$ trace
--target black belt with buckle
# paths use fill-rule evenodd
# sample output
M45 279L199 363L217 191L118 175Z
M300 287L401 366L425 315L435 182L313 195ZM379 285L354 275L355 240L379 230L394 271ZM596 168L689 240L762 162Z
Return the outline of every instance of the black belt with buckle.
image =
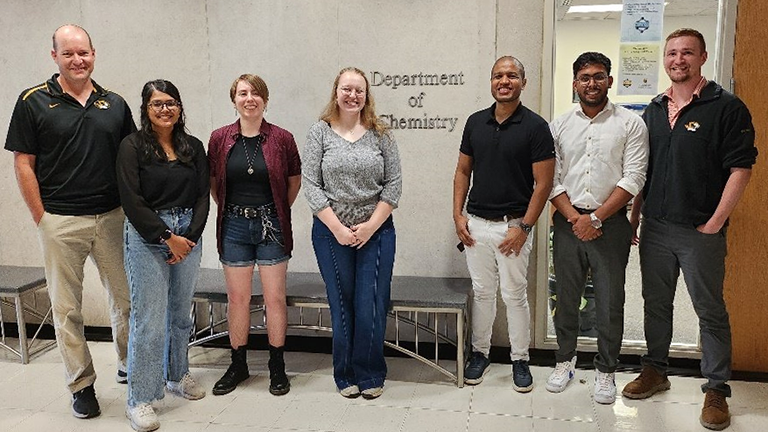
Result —
M273 202L266 205L258 207L251 207L241 206L234 204L227 204L224 211L229 215L243 217L247 219L262 218L260 217L276 214L276 208Z
M596 209L586 209L577 207L573 207L577 210L578 213L583 215L585 214L589 214L593 213ZM626 206L622 206L615 214L621 214L626 215L627 211Z
M515 219L521 218L525 216L525 213L512 213L503 216L492 218L488 218L482 217L483 219L494 222L504 222Z

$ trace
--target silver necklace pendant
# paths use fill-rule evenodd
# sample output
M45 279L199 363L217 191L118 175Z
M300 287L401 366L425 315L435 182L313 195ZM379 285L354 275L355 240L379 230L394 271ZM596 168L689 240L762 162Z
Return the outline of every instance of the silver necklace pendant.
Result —
M247 173L251 176L254 172L254 166L256 158L258 154L259 148L259 144L258 138L254 150L253 160L252 161L249 152L248 154L248 149L244 138L241 134L241 142L243 146L246 157L246 159L248 166Z

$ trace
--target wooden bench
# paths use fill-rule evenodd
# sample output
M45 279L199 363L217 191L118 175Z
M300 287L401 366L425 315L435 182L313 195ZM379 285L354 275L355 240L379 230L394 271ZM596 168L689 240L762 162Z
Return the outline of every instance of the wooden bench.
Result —
M395 327L385 344L390 347L430 366L452 379L459 387L463 387L463 369L471 284L470 279L403 276L395 276L392 283L390 309L389 315ZM324 317L323 310L328 308L325 286L319 273L290 272L287 278L287 303L289 307L298 309L298 315L289 313L289 329L317 330L331 332L330 319ZM226 313L221 318L216 316L214 304L227 304L225 280L221 269L201 269L194 297L196 307L193 312L197 318L197 303L207 304L207 323L199 327L196 319L194 334L190 346L199 345L209 341L228 336ZM262 324L252 325L251 330L265 331L264 301L259 277L255 274L252 297L252 313L262 312ZM455 373L441 366L438 351L439 343L448 343L456 348L456 362ZM429 342L434 342L434 359L420 355L419 345L425 336L429 334ZM412 336L411 341L404 341L403 336ZM403 342L414 347L410 349L403 346ZM454 322L455 328L449 329Z
M0 307L0 347L5 348L20 357L22 364L27 364L32 356L50 348L56 344L55 340L43 343L33 349L32 347L45 323L53 325L51 314L53 309L49 307L44 315L39 313L34 292L47 287L44 269L39 267L31 267L9 266L1 265L0 270L0 304L8 306L15 309L18 332L18 350L7 341L4 318ZM26 329L25 312L40 319L40 323L31 339L28 339ZM22 296L27 293L32 294L32 304L24 303Z

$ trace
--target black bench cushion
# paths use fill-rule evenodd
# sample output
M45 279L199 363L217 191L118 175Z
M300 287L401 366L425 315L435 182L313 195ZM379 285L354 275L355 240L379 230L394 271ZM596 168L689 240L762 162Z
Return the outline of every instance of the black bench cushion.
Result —
M394 276L391 293L391 307L401 306L431 308L453 308L466 310L471 289L471 280L464 278L449 278L406 276ZM307 303L327 304L327 297L324 283L319 273L295 272L289 272L287 276L287 289L288 304ZM194 298L223 303L227 302L225 281L222 269L201 269ZM259 277L255 275L252 287L252 304L263 304L263 293Z

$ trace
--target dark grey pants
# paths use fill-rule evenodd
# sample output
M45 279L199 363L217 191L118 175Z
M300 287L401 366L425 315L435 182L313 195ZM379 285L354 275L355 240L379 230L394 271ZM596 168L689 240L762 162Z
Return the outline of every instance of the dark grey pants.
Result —
M572 231L572 226L558 211L554 216L554 237L553 254L556 283L555 291L557 296L556 309L553 319L559 348L556 353L556 362L569 361L575 355L579 328L579 309L588 273L590 270L595 293L596 326L598 334L598 353L595 357L594 364L599 371L607 373L614 372L617 366L623 335L623 319L625 272L631 245L632 229L623 211L605 220L602 227L603 235L594 240L586 242L579 240Z
M673 303L677 281L681 269L699 322L702 355L701 368L702 375L709 380L702 387L703 392L711 388L730 396L730 387L725 383L731 377L731 334L728 315L723 297L723 284L725 271L726 241L726 228L715 234L702 234L693 226L670 223L659 219L645 218L641 230L640 256L644 305L644 324L648 353L642 360L643 364L654 367L661 372L666 372L673 327Z

